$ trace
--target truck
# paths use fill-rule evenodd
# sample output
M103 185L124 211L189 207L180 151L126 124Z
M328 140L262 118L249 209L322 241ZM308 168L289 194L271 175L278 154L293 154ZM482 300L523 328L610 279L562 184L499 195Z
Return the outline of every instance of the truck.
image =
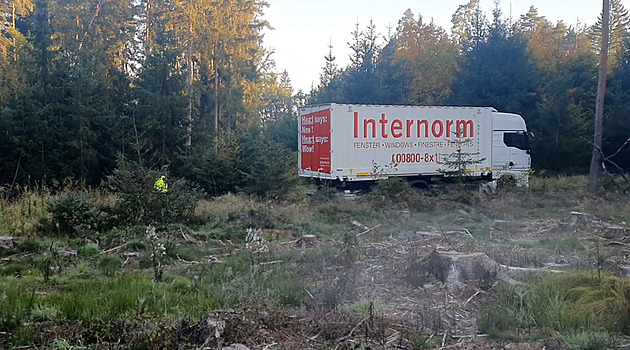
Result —
M527 185L531 168L530 139L533 135L527 128L524 119L518 114L500 112L491 107L421 106L341 104L332 103L299 107L298 176L333 182L344 189L359 188L363 185L387 178L396 177L406 179L415 187L428 188L440 180L451 180L456 172L448 171L449 165L456 164L457 155L466 157L465 168L459 172L468 180L482 180L495 185L499 179L509 179L520 185Z

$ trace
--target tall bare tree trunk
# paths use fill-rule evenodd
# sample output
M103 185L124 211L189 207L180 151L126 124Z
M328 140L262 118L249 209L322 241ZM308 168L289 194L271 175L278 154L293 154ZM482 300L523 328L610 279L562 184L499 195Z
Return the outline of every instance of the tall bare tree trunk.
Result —
M231 108L232 86L232 58L230 57L229 56L227 74L228 74L227 79L227 88L228 88L226 100L227 122L227 132L231 134L233 119L231 113L232 113Z
M146 47L145 46L146 57L148 58L151 53L151 31L150 27L151 19L151 0L147 0L146 11L146 19L145 23L146 31L146 39L145 43Z
M16 6L14 1L13 0L12 7L12 28L15 32L16 28ZM12 41L13 45L13 57L14 61L17 61L17 46L16 42L15 33L13 33L13 37Z
M192 135L193 113L193 89L194 67L194 63L192 57L192 36L191 41L188 46L187 59L187 63L189 71L188 74L187 88L188 98L188 121L186 133L186 141L185 145L190 148L192 144Z
M595 125L592 157L590 167L588 189L595 192L598 188L598 179L602 164L603 159L601 150L603 133L603 118L606 83L608 56L609 40L610 4L610 0L603 0L602 36L601 43L598 91L597 95Z
M215 151L219 152L218 151L218 142L217 142L219 134L219 73L217 65L217 61L218 60L214 59L214 85L215 89L214 93L215 101L214 121L215 141Z

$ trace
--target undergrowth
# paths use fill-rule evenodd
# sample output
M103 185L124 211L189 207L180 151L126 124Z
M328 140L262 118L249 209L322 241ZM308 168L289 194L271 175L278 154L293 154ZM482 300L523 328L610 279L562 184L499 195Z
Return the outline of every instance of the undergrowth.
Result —
M514 336L552 330L566 334L572 334L605 332L614 333L619 332L627 334L630 330L630 280L605 273L598 273L594 271L583 271L548 275L532 282L527 286L500 286L493 291L494 298L485 307L478 322L480 330L492 335L504 337L506 333Z
M305 189L283 201L265 199L243 194L231 194L205 199L192 187L174 178L169 187L171 198L150 191L156 174L129 165L123 173L114 173L109 184L115 189L27 189L15 196L0 199L0 236L13 236L16 246L0 250L0 324L0 348L37 345L41 348L86 348L115 335L111 328L128 321L153 331L145 343L168 347L167 332L158 329L186 329L188 320L203 320L215 310L245 309L258 306L294 310L323 310L320 316L325 317L342 306L343 295L356 289L351 276L343 273L359 266L366 253L361 247L364 242L395 239L429 229L444 234L452 230L470 233L470 249L493 242L503 254L501 238L491 231L496 220L568 218L572 210L595 214L600 218L622 224L630 215L626 200L619 192L593 196L582 190L584 178L533 178L529 188L510 188L494 193L482 193L462 186L440 191L419 191L398 180L385 180L370 194L348 199L327 189L325 194L308 196ZM494 336L516 340L538 337L558 337L568 348L593 349L616 345L615 333L630 333L630 282L603 272L577 272L543 277L518 286L499 286L491 291L492 300L477 319L480 330ZM534 250L542 255L527 257L537 267L548 254L587 254L588 243L573 236L518 239L515 252ZM145 236L148 224L155 224L165 250L160 282L155 276L155 250ZM74 342L59 335L42 341L39 326L79 329L86 334ZM364 317L388 307L363 298L343 310ZM436 342L421 331L406 332L412 348L429 348ZM308 285L302 275L328 273L335 271L323 285ZM248 246L247 233L255 231L268 250L251 251ZM306 250L297 243L303 235L315 235L315 247ZM336 323L324 334L336 334Z

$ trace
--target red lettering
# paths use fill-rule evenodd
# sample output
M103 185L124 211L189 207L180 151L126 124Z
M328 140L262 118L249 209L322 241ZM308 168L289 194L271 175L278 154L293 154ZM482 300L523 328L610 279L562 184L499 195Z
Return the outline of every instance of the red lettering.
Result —
M458 137L474 137L474 122L471 120L466 121L462 120L458 120L456 124L458 135ZM461 136L460 133L464 133ZM465 128L468 127L468 130Z
M454 122L453 120L447 120L446 123L446 136L447 138L451 136L451 127L453 126Z
M353 135L355 139L362 138L377 138L388 139L390 136L396 139L404 138L405 137L409 139L413 137L428 139L435 138L451 138L454 134L458 137L474 137L475 125L474 120L434 119L394 119L390 121L384 112L379 119L371 118L361 119L358 111L353 114ZM309 124L303 121L302 125Z
M432 125L432 133L435 138L441 138L444 133L444 125L442 121L440 120L435 120ZM439 132L435 129L437 129L438 126L439 128Z
M365 118L363 127L364 129L364 138L368 138L368 126L371 125L372 129L372 138L376 138L376 121L373 119L366 119Z
M403 134L400 131L402 130L403 126L402 120L396 119L392 121L391 128L391 133L394 138L401 138Z
M411 120L407 120L407 124L406 125L407 129L406 132L406 136L407 138L411 138L411 133L414 122L414 121L410 119Z
M418 138L422 137L421 131L423 130L421 128L423 124L424 126L424 137L428 138L429 136L429 124L428 120L421 120L417 122L418 131L417 129L417 136Z
M380 120L382 134L381 134L383 138L388 138L388 136L386 132L386 128L388 121L385 114L383 113Z

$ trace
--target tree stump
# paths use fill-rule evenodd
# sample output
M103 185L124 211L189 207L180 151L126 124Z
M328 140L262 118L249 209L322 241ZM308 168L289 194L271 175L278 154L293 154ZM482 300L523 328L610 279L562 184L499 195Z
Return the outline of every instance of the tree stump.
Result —
M479 253L463 254L455 252L442 252L434 251L425 261L426 268L436 277L442 282L448 285L459 286L472 281L480 284L491 283L497 279L500 268L499 264L490 258L484 253Z
M13 237L7 236L0 236L0 248L11 249L14 247L15 243Z
M439 251L435 250L428 256L422 260L413 263L407 269L407 281L412 284L421 286L430 281L431 277L436 278L447 286L452 287L461 287L468 284L479 286L484 286L492 284L498 280L513 284L518 283L506 274L507 270L484 253L473 253L467 254L449 251Z
M232 344L232 345L227 347L223 347L223 350L250 350L248 347L242 344Z
M122 255L123 259L122 266L125 267L134 268L138 268L140 264L140 253L138 252L126 252Z
M67 257L69 258L73 258L78 256L78 254L77 250L63 250L59 252L61 256Z
M315 235L307 234L308 235L304 235L296 242L296 246L302 249L306 249L315 246L316 242L316 237Z

